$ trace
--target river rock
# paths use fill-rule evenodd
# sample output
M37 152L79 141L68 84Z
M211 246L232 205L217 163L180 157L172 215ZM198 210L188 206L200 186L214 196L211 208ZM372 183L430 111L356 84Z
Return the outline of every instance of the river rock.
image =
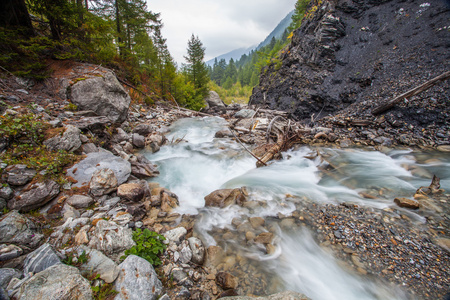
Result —
M150 194L150 192L148 186L145 181L143 183L139 182L140 183L129 183L123 184L118 187L117 194L119 197L125 200L133 202L138 202L144 199L144 198Z
M247 200L247 192L242 188L240 189L225 189L217 190L211 193L205 197L205 206L210 207L218 207L222 208L228 206L236 204L241 205Z
M201 265L203 264L205 256L205 248L202 242L199 238L195 237L189 237L188 240L189 246L192 252L192 256L191 261L196 264Z
M193 284L186 272L181 268L177 267L176 267L172 269L171 274L171 275L176 283L179 285L185 286L188 287L192 287L193 285Z
M101 169L94 172L92 176L91 180L89 184L90 190L89 190L91 194L98 197L101 196L106 195L116 190L118 186L118 181L113 170L107 168Z
M419 202L411 199L405 198L395 198L394 201L399 207L414 209L419 209L420 205Z
M27 212L37 208L41 207L50 201L58 195L60 191L60 186L54 181L50 180L46 180L43 182L32 183L25 187L25 192L18 196L8 202L8 208L14 210L18 210L21 212Z
M192 250L191 249L188 245L186 245L182 247L180 253L180 260L182 264L188 264L191 260L193 256Z
M265 244L269 244L273 241L274 237L274 234L270 232L264 232L255 237L255 242L258 243Z
M205 265L212 266L217 266L220 262L222 259L224 255L224 250L219 246L210 246L207 248L207 252Z
M161 210L168 213L170 212L179 205L178 197L173 193L169 192L165 190L163 193L162 192L160 197L161 205Z
M108 283L112 283L117 277L119 273L119 268L117 264L112 260L99 251L89 248L85 246L80 246L78 249L78 256L82 255L84 251L88 258L88 261L80 266L80 270L83 275L88 276L94 273L99 275L101 279Z
M119 226L114 222L101 219L97 222L94 230L91 234L90 242L89 243L89 247L103 252L107 254L112 254L120 252L128 249L135 245L135 243L132 238L132 229L120 226Z
M159 175L160 174L158 170L157 171L157 166L153 164L146 158L143 155L140 154L136 155L137 160L131 162L131 173L138 178L144 178L155 177Z
M436 148L438 151L445 152L450 152L450 145L441 145Z
M89 300L93 299L92 291L88 280L81 276L81 275L77 268L62 264L57 264L31 277L20 286L19 290L15 296L17 299L26 300L34 300L38 299L45 300L59 300L66 299Z
M24 262L24 270L23 270L25 274L29 272L38 273L52 266L58 264L62 264L59 258L53 249L50 244L46 243L34 251L28 254Z
M205 98L205 101L207 105L207 108L220 107L226 107L225 103L224 103L220 97L217 92L213 91L209 91L209 95Z
M94 203L94 199L91 197L83 195L74 195L72 196L66 200L66 203L73 207L77 209L84 208L86 208L90 206Z
M36 232L37 227L34 223L25 217L20 214L16 211L12 211L0 218L0 243L14 243L12 244L22 245L33 248L38 244L43 237L43 235Z
M151 133L155 130L153 126L148 124L138 124L132 131L132 132L140 135L145 137Z
M86 143L82 145L82 151L85 155L86 154L97 152L99 151L97 146L95 144L91 143Z
M103 151L99 152L89 153L86 158L74 166L67 170L67 176L71 177L77 181L73 186L80 187L89 183L91 179L93 173L98 170L107 168L112 170L117 178L118 184L124 183L128 178L131 172L131 166L129 162L119 157L115 156L109 151Z
M145 299L152 300L157 299L162 293L162 284L158 278L153 266L146 260L134 255L129 255L119 266L120 272L114 284L114 289L120 293L113 299L118 300L141 300Z
M19 186L24 185L31 181L34 177L36 175L36 171L33 169L29 168L25 165L19 165L14 165L6 168L4 172L5 177L1 176L5 179L6 176L6 182L12 185Z
M80 137L81 130L76 127L71 125L67 125L65 131L62 136L56 136L44 141L44 145L51 151L63 150L73 152L77 150L81 147L82 143Z
M178 227L178 228L173 229L166 232L162 235L166 238L166 240L162 242L165 244L174 243L178 245L179 245L184 238L186 236L187 232L186 228L182 227Z
M227 272L218 272L216 276L216 283L220 286L225 290L230 289L235 289L238 285L238 281L236 277Z
M267 296L261 297L238 296L225 297L221 299L232 300L309 300L311 299L304 295L296 292L288 291L284 291L286 292L283 292Z
M118 143L120 143L124 141L129 141L130 137L128 133L126 133L123 129L119 127L119 128L115 129L117 130L117 133L113 136L113 140Z
M3 186L0 190L0 199L9 200L14 196L14 192L11 187L10 188L7 184L6 186Z
M250 216L249 221L253 229L257 229L263 226L264 226L265 222L264 218L260 217L251 217Z
M23 251L21 248L15 245L11 244L9 245L3 244L1 245L0 246L0 262L15 258L21 255L22 255Z
M22 272L19 271L15 269L9 268L0 268L0 287L6 289L6 288L11 280L11 279L16 278L20 279L21 276L22 278Z
M135 133L133 133L132 138L132 144L137 148L144 148L145 146L145 137L139 134Z
M70 100L82 110L92 110L100 116L104 116L108 118L113 122L121 123L126 120L131 99L130 97L112 72L107 72L101 77L88 78L85 80L79 81L72 86Z
M255 116L256 113L257 112L251 109L241 109L241 110L236 113L235 113L234 117L237 118L245 119L252 118Z

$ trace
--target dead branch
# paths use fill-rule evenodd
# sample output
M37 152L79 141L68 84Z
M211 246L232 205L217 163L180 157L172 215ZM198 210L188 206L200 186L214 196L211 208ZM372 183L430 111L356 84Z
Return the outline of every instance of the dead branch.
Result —
M434 78L415 88L410 90L407 92L375 108L372 112L373 115L377 115L382 113L388 110L393 107L403 99L412 97L430 88L436 84L440 81L443 81L449 78L450 78L450 71L448 71Z
M258 161L257 164L257 166L259 162L262 165L266 166L268 165L264 162L250 151L240 140L237 136L230 127L230 131L236 139L244 149Z

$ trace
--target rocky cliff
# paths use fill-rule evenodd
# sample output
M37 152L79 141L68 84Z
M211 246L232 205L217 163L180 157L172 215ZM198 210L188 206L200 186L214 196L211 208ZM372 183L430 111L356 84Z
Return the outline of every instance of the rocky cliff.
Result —
M444 0L418 1L414 0L402 1L376 0L314 0L310 4L301 27L295 31L290 45L282 51L279 61L263 69L260 78L260 83L254 90L249 104L287 111L298 120L310 119L313 114L316 119L338 114L362 118L371 118L371 110L382 102L390 99L449 70L450 55L449 6ZM449 82L445 81L399 106L391 112L395 118L405 120L411 124L425 126L431 123L442 125L449 124Z

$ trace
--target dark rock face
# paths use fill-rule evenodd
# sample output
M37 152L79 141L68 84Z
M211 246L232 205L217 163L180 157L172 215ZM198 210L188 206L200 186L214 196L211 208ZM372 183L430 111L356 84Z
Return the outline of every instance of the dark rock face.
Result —
M313 12L306 15L301 27L295 31L290 46L281 53L281 62L273 64L262 70L259 84L254 90L249 104L287 111L298 120L310 119L313 114L320 117L341 111L355 103L360 103L359 111L368 112L380 102L394 97L448 70L450 37L447 30L449 10L444 1L435 0L424 3L420 1L357 0L340 0L336 1L313 1L308 8ZM416 123L433 122L445 124L448 120L448 93L443 95L449 82L442 82L440 87L420 95L427 98L435 97L436 105L431 112L428 104L415 104L422 111L418 112L416 107L402 109L402 115L409 115L410 122Z

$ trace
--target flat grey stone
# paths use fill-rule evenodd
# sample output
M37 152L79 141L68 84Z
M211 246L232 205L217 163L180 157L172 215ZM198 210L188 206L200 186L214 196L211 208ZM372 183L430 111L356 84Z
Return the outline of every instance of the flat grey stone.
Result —
M88 280L82 277L78 269L74 267L62 264L58 264L48 268L41 272L31 277L21 285L16 295L16 298L22 300L61 300L66 299L89 300L93 299L92 291Z
M99 152L89 153L86 158L66 171L67 176L71 176L73 178L78 182L72 186L80 187L89 183L94 172L101 169L107 168L111 169L114 173L118 181L119 185L125 182L128 178L131 172L131 166L129 162L119 157L115 156L109 151L103 151Z

